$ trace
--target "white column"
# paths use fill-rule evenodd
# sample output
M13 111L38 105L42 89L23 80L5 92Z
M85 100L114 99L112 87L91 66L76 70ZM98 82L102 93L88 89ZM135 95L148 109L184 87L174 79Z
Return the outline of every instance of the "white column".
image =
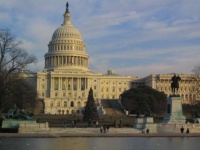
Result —
M73 55L71 59L72 59L71 62L72 60L72 65L74 65L74 58Z
M73 86L74 88L74 78L72 76L72 82L71 86L72 90L74 90Z

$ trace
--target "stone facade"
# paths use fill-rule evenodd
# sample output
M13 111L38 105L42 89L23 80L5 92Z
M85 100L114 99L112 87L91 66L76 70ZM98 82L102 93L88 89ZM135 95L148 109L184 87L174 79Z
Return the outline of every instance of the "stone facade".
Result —
M143 78L136 80L135 79L132 83L132 87L136 87L136 86L144 84L153 88L159 91L164 92L167 96L168 97L172 94L171 87L171 79L173 75L172 73L168 74L152 74ZM196 96L195 89L195 83L194 78L195 78L193 74L179 74L180 78L181 76L181 80L179 83L179 88L180 86L178 93L181 97L183 99L183 103L191 103L194 101L195 101L197 94Z
M95 73L90 70L88 66L88 61L89 57L86 51L86 46L79 31L71 24L70 19L70 14L68 10L64 14L64 21L62 25L54 32L51 40L48 45L48 51L45 55L45 67L43 71L37 73L37 87L38 97L44 100L45 108L44 114L65 114L82 113L86 104L87 99L89 90L92 86L94 93L94 97L97 103L100 106L101 99L118 99L121 93L125 90L129 89L131 81L135 79L130 76L120 76L116 74L113 70L108 70L107 74L103 75L99 73Z
M171 78L174 74L159 74L157 75L153 74L143 78L140 78L128 76L122 76L118 75L112 70L108 70L107 74L95 73L89 69L88 64L89 55L86 52L86 46L78 29L74 27L70 21L70 13L68 7L64 15L64 21L61 27L57 28L53 34L52 38L48 45L48 51L45 55L45 66L43 71L37 73L37 87L38 97L44 101L45 110L44 111L45 114L65 114L82 113L86 104L87 99L89 90L92 86L93 89L94 97L100 109L101 107L101 99L118 99L121 93L129 88L137 86L143 84L147 85L159 91L163 91L167 96L171 95ZM194 87L193 84L193 75L181 74L180 88L179 93L183 99L184 103L188 103L194 99L196 95L192 92Z

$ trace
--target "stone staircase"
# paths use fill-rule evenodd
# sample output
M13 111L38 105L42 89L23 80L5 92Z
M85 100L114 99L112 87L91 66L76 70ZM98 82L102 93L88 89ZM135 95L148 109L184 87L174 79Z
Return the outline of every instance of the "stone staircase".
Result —
M118 102L118 100L114 99L115 100L106 99L102 99L101 102L101 104L105 110L107 115L124 115L124 114L123 110Z

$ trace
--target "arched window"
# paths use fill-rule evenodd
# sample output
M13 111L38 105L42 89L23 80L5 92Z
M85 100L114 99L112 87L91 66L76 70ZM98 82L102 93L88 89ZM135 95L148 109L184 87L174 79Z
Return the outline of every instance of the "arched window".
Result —
M74 102L72 100L70 106L73 107L74 107Z
M69 114L69 110L66 110L66 114Z
M67 107L67 102L65 100L64 104L64 107Z
M76 112L73 110L71 110L71 114L74 114Z
M57 106L60 106L60 101L58 101L57 104Z

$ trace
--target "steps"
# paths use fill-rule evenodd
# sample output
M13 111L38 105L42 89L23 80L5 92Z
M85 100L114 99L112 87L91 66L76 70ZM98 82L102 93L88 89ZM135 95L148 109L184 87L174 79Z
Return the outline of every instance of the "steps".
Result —
M118 102L118 100L112 100L106 99L102 99L101 102L101 104L105 110L107 115L124 115L124 114L123 110Z

